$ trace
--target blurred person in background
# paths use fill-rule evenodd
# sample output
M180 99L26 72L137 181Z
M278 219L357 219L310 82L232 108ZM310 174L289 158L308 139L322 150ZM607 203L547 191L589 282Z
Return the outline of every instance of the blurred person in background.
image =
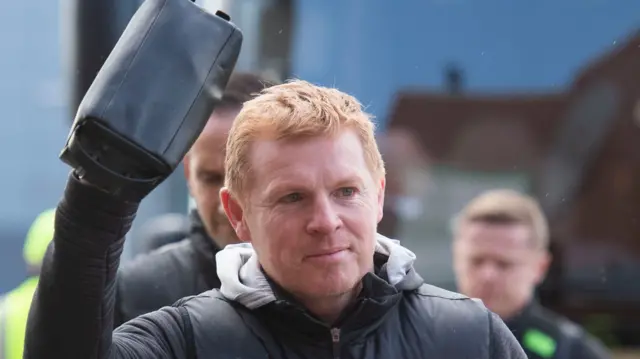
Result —
M137 251L138 254L146 254L151 252L166 245L182 241L189 236L191 221L188 215L180 213L165 213L152 218L143 225L139 233Z
M23 250L23 255L27 268L27 279L15 289L0 298L0 359L22 359L27 319L32 299L37 286L40 271L45 252L54 235L54 223L55 209L49 209L40 214L34 221L27 234Z
M474 199L463 209L454 222L453 263L459 291L468 296L481 299L487 307L502 318L521 344L529 358L580 359L592 359L609 358L609 354L602 344L577 325L539 305L534 297L535 289L544 279L552 258L548 250L549 240L548 223L537 201L531 197L512 190L500 189L485 192Z
M230 78L221 102L211 116L205 128L184 159L184 169L189 191L196 204L196 209L189 214L189 228L184 240L164 246L147 254L141 254L121 267L118 274L114 325L117 326L133 318L171 304L184 297L197 294L221 286L216 269L216 253L228 244L237 243L238 240L221 206L219 193L224 183L224 151L228 133L235 118L244 102L254 97L259 91L271 85L267 80L249 73L236 73Z

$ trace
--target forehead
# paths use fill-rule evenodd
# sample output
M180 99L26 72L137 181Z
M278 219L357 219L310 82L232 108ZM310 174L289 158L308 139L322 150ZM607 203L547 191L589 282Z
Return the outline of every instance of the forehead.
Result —
M525 252L530 252L533 248L531 244L531 232L530 228L523 224L495 224L480 222L470 222L462 225L460 229L459 240L465 249L474 252L482 252L492 254L505 254Z
M255 183L272 184L276 182L285 182L292 181L300 184L332 179L339 180L343 177L353 176L364 177L370 174L364 158L363 148L360 139L352 130L346 130L334 136L323 136L281 140L259 140L253 143L250 155L250 164L254 173Z
M209 121L209 123L202 132L189 152L191 160L191 166L197 171L214 171L218 172L224 170L224 151L229 131L231 127L231 121L224 122L220 121Z
M230 116L228 115L219 115L214 113L201 134L191 148L190 153L195 159L199 165L207 165L213 162L218 166L218 162L224 161L224 151L229 132L233 122L233 117L229 118L224 118L220 116Z

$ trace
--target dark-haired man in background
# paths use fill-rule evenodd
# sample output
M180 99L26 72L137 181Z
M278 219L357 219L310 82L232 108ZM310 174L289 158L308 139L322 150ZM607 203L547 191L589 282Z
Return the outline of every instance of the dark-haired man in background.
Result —
M127 321L138 316L172 304L183 297L197 294L221 286L216 270L215 254L227 244L236 243L237 239L220 204L219 192L224 182L224 150L229 130L243 103L271 84L256 75L245 73L236 73L230 78L221 102L216 108L202 133L185 158L184 163L185 174L190 193L196 203L196 209L189 214L190 224L189 232L184 240L164 246L147 254L140 255L121 267L118 276L114 326L118 326Z

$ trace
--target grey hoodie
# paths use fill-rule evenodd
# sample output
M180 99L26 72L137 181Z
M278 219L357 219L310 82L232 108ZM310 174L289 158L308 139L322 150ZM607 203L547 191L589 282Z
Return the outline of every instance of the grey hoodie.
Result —
M277 300L269 283L260 268L257 257L251 245L246 243L227 245L223 250L217 253L216 258L218 275L222 284L220 290L221 294L230 301L235 301L252 310ZM415 254L406 248L401 246L397 240L390 239L378 234L376 240L375 252L388 257L386 265L387 282L400 290L415 290L422 284L422 280L413 268L413 264L416 258Z

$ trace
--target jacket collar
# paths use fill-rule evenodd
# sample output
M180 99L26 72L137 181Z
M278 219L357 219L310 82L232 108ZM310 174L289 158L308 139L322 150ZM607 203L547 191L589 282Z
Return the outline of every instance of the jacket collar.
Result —
M208 234L200 216L197 210L193 209L189 214L190 227L189 232L189 236L192 241L197 247L207 253L210 257L214 257L216 253L220 250L217 246L212 238Z
M362 336L376 328L388 314L392 312L403 296L403 292L417 290L424 282L413 268L414 254L393 240L378 236L374 259L374 271L365 275L362 280L363 289L353 306L347 309L338 321L331 326L315 317L267 276L261 268L251 246L247 244L228 246L217 254L218 272L222 283L221 292L227 299L239 303L263 317L272 329L301 339L310 338L317 342L318 337L328 338L330 327L339 327L341 331L341 341L348 341Z
M511 331L517 331L521 329L526 326L529 322L532 315L538 310L539 306L538 302L534 299L533 299L523 307L520 311L510 318L504 320L505 324L508 326Z
M204 225L198 212L194 208L189 215L190 223L189 238L195 250L196 259L197 259L200 272L203 274L209 288L217 288L221 285L216 272L216 255L220 250L212 239L208 234Z
M395 286L391 285L386 278L386 256L379 254L375 255L376 268L374 272L366 274L362 280L362 290L354 303L346 309L336 322L331 324L322 321L307 310L285 291L268 279L269 283L274 290L276 300L260 308L256 311L260 316L264 316L272 330L295 337L301 340L307 340L311 343L317 343L328 336L332 328L339 328L341 332L341 342L349 342L366 336L369 332L374 331L395 308L402 298L403 291ZM422 284L422 280L417 274L415 280Z

